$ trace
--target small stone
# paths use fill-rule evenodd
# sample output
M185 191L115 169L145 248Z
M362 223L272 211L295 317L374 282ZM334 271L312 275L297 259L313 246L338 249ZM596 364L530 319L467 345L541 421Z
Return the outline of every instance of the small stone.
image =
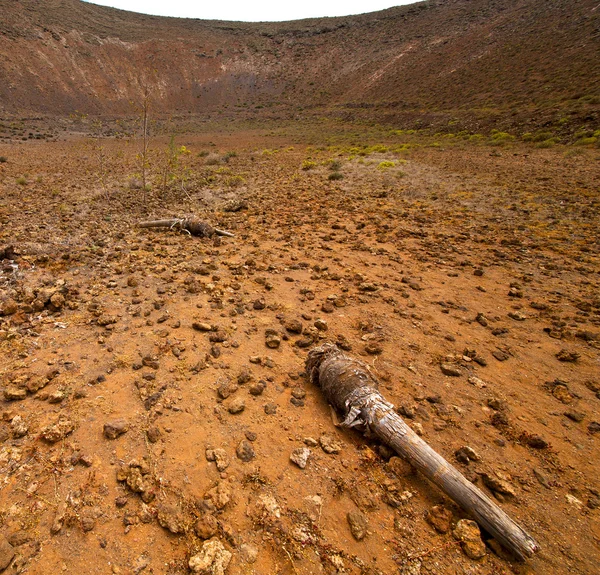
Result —
M259 551L257 547L251 544L244 543L240 546L239 551L240 559L244 562L250 564L254 564L257 560Z
M213 450L213 459L215 462L218 471L223 472L230 466L231 460L229 456L225 450L221 448L217 448Z
M264 310L266 306L265 301L261 299L258 299L253 302L253 309L258 311L263 310Z
M204 332L209 332L212 330L212 326L210 324L202 322L193 322L192 324L192 328L197 331Z
M494 358L501 362L508 360L510 356L506 351L499 349L495 349L497 350L492 351L492 356L493 354Z
M357 511L352 511L347 514L347 520L350 527L350 530L355 540L360 541L367 535L368 525L366 517L361 511L355 510Z
M75 426L72 421L65 416L60 416L58 422L42 429L41 436L46 442L54 443L63 439L74 431Z
M161 435L160 429L156 426L152 426L154 427L149 428L146 433L148 440L151 443L155 443L160 439Z
M237 384L228 380L223 382L218 386L217 391L218 396L222 399L226 399L238 391L239 388Z
M11 434L13 438L17 439L25 436L28 432L28 426L20 415L16 415L11 422Z
M213 343L222 343L226 341L227 339L227 334L226 332L222 330L218 330L218 331L211 333L209 337L209 341Z
M461 545L464 552L469 558L476 560L483 558L486 553L485 545L481 538L479 527L476 522L466 519L461 519L457 524L453 532L454 537L461 542Z
M195 522L194 527L195 532L198 537L205 540L209 539L218 533L218 523L216 518L211 513L205 513Z
M262 394L266 388L266 384L263 380L259 380L259 381L252 383L249 388L249 393L254 396L258 396Z
M325 319L317 319L314 323L315 328L316 328L320 331L327 331L328 329L328 325Z
M247 440L242 440L239 444L236 450L236 454L239 459L244 462L248 462L255 458L256 454L254 449L251 443Z
M552 395L561 402L565 404L569 404L573 401L573 397L569 391L567 386L560 384L556 384L552 390Z
M273 403L268 403L264 405L264 410L265 414L269 415L273 415L276 414L277 410L277 404Z
M382 353L383 349L382 345L378 342L370 342L366 344L364 348L365 352L371 355L378 355Z
M192 573L198 573L202 575L224 575L231 561L232 555L223 545L218 539L215 538L204 542L201 552L191 557L189 561L189 567Z
M455 377L459 377L462 375L462 371L455 365L446 363L442 363L440 366L441 370L444 375Z
M311 454L311 450L307 447L301 447L293 450L290 456L290 460L294 463L300 468L303 469L306 467L308 459Z
M9 566L15 555L15 552L13 547L7 540L4 535L0 535L0 571L4 570Z
M480 457L472 448L468 446L464 446L456 450L454 455L459 462L463 463L468 465L471 461L480 461Z
M177 534L183 533L185 530L184 520L182 515L178 508L174 505L166 504L161 504L158 508L157 518L160 525L172 533Z
M340 452L342 448L341 444L336 440L332 437L328 435L322 435L319 440L321 447L325 453L332 454L336 454Z
M285 322L284 326L286 330L290 333L294 334L298 334L302 333L303 327L302 323L299 320L293 319Z
M50 303L56 310L60 310L64 307L66 302L64 296L59 292L57 292L52 295L50 299Z
M243 385L249 382L253 379L253 376L251 370L246 367L244 367L241 371L237 377L237 381L238 385Z
M15 314L18 310L18 306L16 302L12 298L8 298L0 302L0 316L6 316Z
M226 481L219 481L216 486L209 490L204 498L210 500L212 504L216 509L221 510L227 506L231 500L232 496L232 491L231 484Z
M271 349L275 349L279 347L281 342L281 337L276 331L272 330L267 330L265 334L265 345Z
M451 523L453 516L452 511L441 505L436 505L429 510L426 516L426 520L440 533L447 533L450 529Z
M128 431L129 425L127 421L123 419L120 419L105 423L103 429L104 436L108 439L115 439Z
M588 433L593 434L600 432L600 422L593 421L588 424Z
M27 396L27 389L19 387L13 385L9 385L3 390L4 399L8 401L16 401L25 399Z
M557 359L562 362L576 362L580 357L580 353L573 351L569 351L565 349L561 349L556 355Z
M483 473L481 476L483 482L492 492L501 494L502 495L510 497L516 497L516 493L513 487L506 478L501 477L497 474L493 475L487 473Z
M327 301L323 303L321 307L321 311L325 313L333 313L335 309L334 305L329 301Z
M231 402L228 407L229 413L234 414L242 413L245 409L245 400L241 397L235 397Z
M95 519L91 516L90 515L86 515L81 518L81 527L84 532L88 532L93 530L96 524L96 523Z

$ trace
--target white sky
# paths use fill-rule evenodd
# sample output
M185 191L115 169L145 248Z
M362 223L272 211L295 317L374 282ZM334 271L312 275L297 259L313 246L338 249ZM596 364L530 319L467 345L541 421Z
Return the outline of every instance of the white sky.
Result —
M156 15L218 20L253 21L285 21L306 18L330 16L340 16L378 11L394 6L413 3L418 0L303 0L298 1L282 0L214 0L210 1L186 0L93 0L92 3L137 12Z

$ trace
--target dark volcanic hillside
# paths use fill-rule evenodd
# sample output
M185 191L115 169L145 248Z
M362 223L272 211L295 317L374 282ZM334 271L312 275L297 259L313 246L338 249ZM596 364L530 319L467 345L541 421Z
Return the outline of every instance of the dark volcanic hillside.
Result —
M146 86L156 107L163 112L204 112L227 107L229 113L272 107L290 113L309 107L336 107L389 120L441 111L465 118L465 111L482 110L508 118L535 115L537 122L557 121L561 114L593 123L600 91L600 9L596 0L435 0L359 16L278 23L242 23L177 19L146 16L93 5L74 0L0 0L0 113L66 114L75 110L95 114L130 114L132 101L139 101Z

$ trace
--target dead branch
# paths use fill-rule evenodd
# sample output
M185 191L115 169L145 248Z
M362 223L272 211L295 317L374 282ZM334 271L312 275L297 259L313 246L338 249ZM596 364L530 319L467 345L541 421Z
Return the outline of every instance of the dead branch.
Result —
M366 364L347 356L335 345L325 344L310 352L306 361L307 372L313 383L320 386L325 396L332 405L346 416L341 426L356 427L370 432L392 448L476 519L479 524L503 545L521 559L531 556L539 549L538 543L487 496L425 442L398 416L393 407L378 391L378 382Z
M189 233L194 236L203 237L211 237L215 235L230 237L234 237L233 233L215 228L206 222L205 222L193 216L188 218L179 218L148 221L139 223L139 227L146 228L163 228L178 229Z

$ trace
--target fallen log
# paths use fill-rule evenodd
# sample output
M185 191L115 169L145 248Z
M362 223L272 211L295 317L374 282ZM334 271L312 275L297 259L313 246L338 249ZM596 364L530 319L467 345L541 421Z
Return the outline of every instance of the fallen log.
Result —
M232 233L215 228L209 224L193 216L188 218L178 218L148 221L138 223L139 227L146 228L164 228L177 229L185 231L194 236L203 237L211 237L215 235L230 237L235 237Z
M325 344L310 351L306 363L306 369L311 380L321 388L328 401L346 417L341 426L362 429L374 435L392 448L450 497L468 513L490 534L505 547L521 559L532 556L539 548L537 542L477 487L469 481L454 467L436 452L409 427L394 410L394 406L387 401L378 390L378 382L365 364L344 354L336 345Z

